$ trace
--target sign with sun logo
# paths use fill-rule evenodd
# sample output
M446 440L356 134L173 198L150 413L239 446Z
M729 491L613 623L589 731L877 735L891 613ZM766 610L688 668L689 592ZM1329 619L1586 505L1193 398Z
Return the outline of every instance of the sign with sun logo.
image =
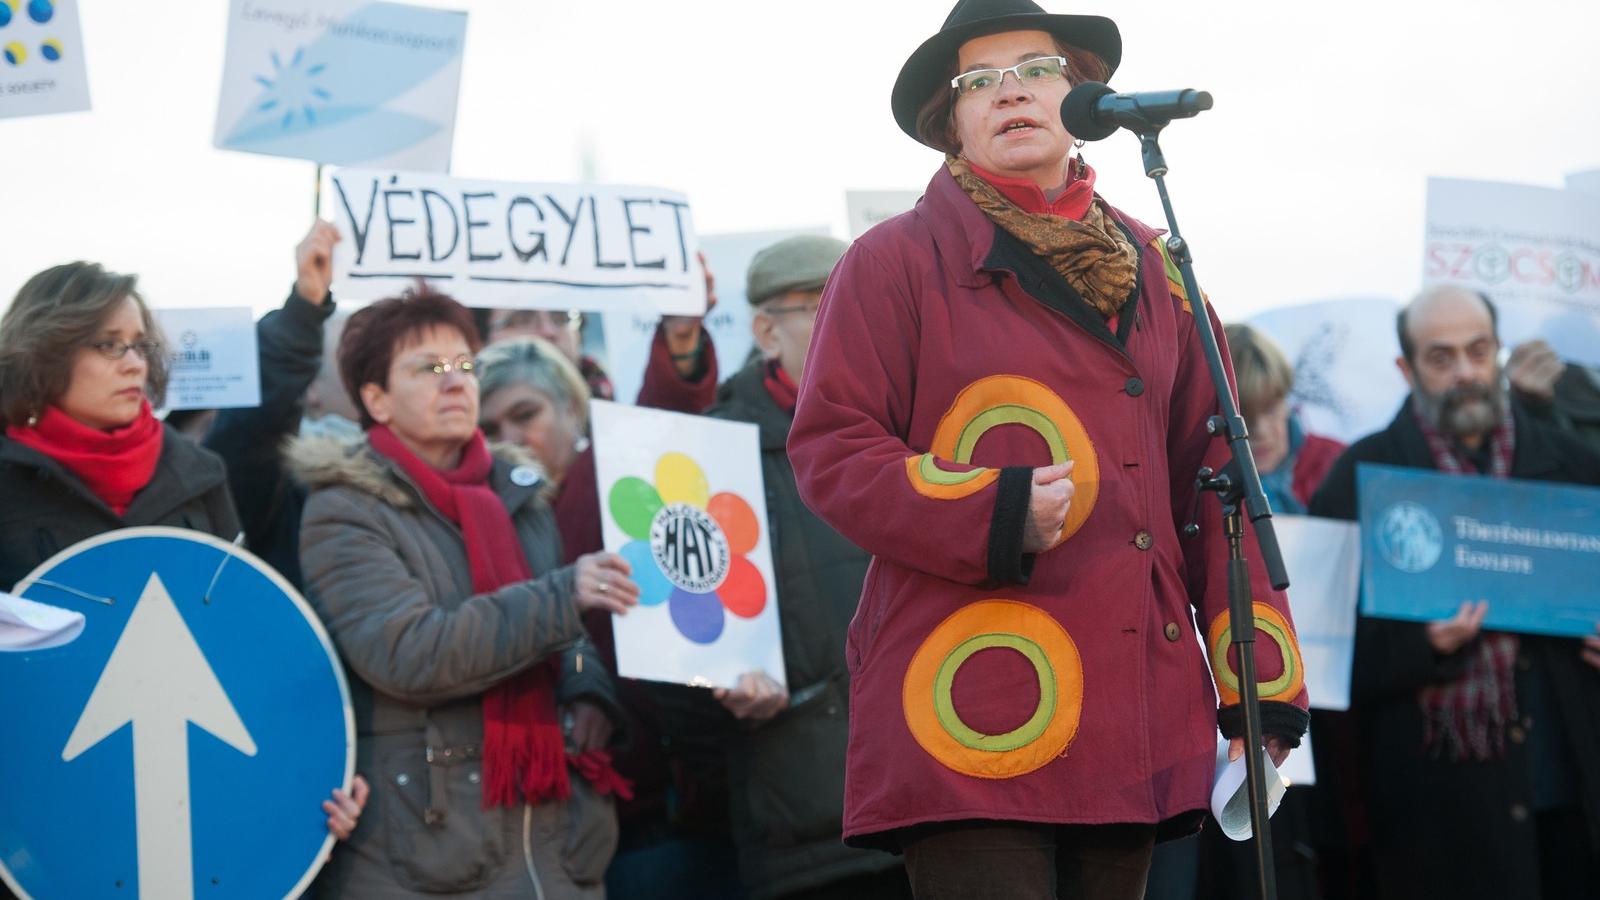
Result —
M467 13L397 3L326 0L311 5L297 0L232 0L214 144L219 148L304 159L338 165L370 165L412 171L449 171Z
M760 669L782 684L785 679L757 430L751 425L595 401L591 413L605 547L627 558L640 591L640 607L612 622L621 676L707 686L733 686L743 673Z

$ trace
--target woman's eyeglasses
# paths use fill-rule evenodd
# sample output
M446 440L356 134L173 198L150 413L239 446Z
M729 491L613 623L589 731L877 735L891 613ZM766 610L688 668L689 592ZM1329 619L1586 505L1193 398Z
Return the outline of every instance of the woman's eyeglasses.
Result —
M132 342L125 342L113 340L103 340L90 343L88 346L104 358L111 361L117 361L123 359L130 350L136 351L144 361L148 362L162 351L162 345L157 341L149 339Z
M453 360L442 358L419 363L414 370L415 374L422 376L442 377L451 372L456 372L464 376L476 377L477 361L471 357L467 356L461 356Z
M1021 85L1044 84L1060 80L1066 76L1066 58L1058 56L1047 56L1028 60L1008 68L990 68L973 70L959 75L951 81L951 85L961 96L977 94L999 85L1007 72L1012 73Z

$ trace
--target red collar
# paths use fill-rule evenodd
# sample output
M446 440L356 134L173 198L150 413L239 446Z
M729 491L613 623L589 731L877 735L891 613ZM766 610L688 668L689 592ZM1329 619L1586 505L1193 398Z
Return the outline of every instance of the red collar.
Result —
M1009 178L991 173L968 161L971 171L994 187L1009 200L1025 212L1032 214L1050 214L1078 221L1085 215L1094 196L1095 171L1080 159L1074 158L1069 164L1068 185L1054 201L1047 200L1044 192L1032 180Z

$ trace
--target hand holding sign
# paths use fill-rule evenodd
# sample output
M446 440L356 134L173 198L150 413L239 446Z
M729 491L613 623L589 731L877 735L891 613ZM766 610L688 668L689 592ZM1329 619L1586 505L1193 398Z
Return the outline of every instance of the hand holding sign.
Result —
M1580 652L1584 661L1596 669L1600 669L1600 636L1592 636L1584 638L1584 646ZM1596 634L1600 635L1600 624L1596 625Z
M296 291L300 297L315 305L320 305L329 298L333 274L333 256L334 246L341 238L336 228L325 220L317 219L297 247L295 253L297 269Z
M1475 602L1469 601L1462 604L1456 615L1449 619L1427 623L1425 627L1428 641L1437 653L1444 655L1453 654L1478 635L1488 608L1488 602L1482 600Z

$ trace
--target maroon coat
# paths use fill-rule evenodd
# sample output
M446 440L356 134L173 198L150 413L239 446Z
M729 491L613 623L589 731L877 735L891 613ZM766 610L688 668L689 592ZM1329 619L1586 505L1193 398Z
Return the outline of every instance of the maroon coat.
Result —
M854 844L893 844L892 829L936 820L989 819L1068 823L1164 823L1163 835L1192 828L1208 799L1219 721L1229 735L1240 730L1235 695L1221 713L1191 616L1219 633L1226 624L1226 549L1214 498L1197 505L1192 482L1202 464L1220 469L1228 449L1205 432L1216 402L1187 300L1173 290L1155 231L1112 210L1141 253L1139 299L1109 326L1048 266L994 226L942 168L915 209L878 226L854 243L828 280L788 447L804 500L825 520L875 556L845 650L853 681L844 835ZM1269 589L1258 559L1251 564L1259 621L1278 621L1281 644L1261 633L1259 662L1267 732L1298 738L1305 728L1307 699L1284 596ZM1036 557L1021 553L1033 469L1073 458L1075 492L1063 542ZM1198 521L1199 535L1181 539L1181 527Z

